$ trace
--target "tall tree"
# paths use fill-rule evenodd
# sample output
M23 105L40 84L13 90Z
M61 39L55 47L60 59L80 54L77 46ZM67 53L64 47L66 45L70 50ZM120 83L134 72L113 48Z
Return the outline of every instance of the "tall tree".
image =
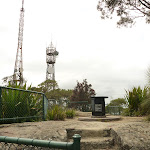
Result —
M32 87L31 89L34 91L43 92L46 96L48 99L63 100L70 100L71 94L72 96L72 90L68 89L69 90L64 89L60 89L57 82L53 80L47 80L43 82L38 85L38 87Z
M150 1L148 0L101 0L98 2L97 9L97 10L101 12L101 18L103 19L108 18L112 18L112 16L117 15L119 17L119 21L117 23L118 26L125 26L132 25L134 24L136 19L141 17L145 18L146 22L146 23L150 23Z
M39 84L37 90L42 92L45 93L46 93L54 89L54 86L57 90L58 86L58 85L56 81L52 80L45 80L45 81Z
M56 89L50 91L46 93L47 98L49 99L62 100L70 100L70 98L72 94L72 90L67 89L69 90L63 89L58 89L60 88Z
M92 89L92 85L90 84L88 84L87 79L84 79L82 83L79 83L77 80L77 84L73 91L73 94L71 98L71 101L88 101L88 103L91 103L90 97L95 95L95 91L96 90Z
M124 107L128 106L127 105L127 101L123 98L116 98L118 99L111 100L109 104L107 105L105 109L107 110L105 111L111 114L119 114L123 111Z
M13 81L13 75L9 76L7 76L3 78L2 79L2 84L5 86L10 86L11 85L12 87L16 87L15 86L20 84L21 83L17 84L19 83ZM23 77L23 85L21 86L24 86L27 82Z
M123 98L116 98L118 99L111 100L109 104L107 105L112 106L116 106L123 107L127 105L127 103L125 99Z

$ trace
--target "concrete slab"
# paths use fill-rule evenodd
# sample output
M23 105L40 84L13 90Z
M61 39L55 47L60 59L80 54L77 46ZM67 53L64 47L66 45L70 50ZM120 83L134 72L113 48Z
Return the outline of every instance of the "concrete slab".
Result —
M81 121L98 121L103 122L116 121L121 120L121 117L117 116L113 116L99 117L95 117L91 116L93 117L79 117L78 120Z

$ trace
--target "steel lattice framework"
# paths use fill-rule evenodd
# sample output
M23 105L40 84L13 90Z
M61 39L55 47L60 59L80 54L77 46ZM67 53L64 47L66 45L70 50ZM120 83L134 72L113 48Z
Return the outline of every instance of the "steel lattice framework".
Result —
M46 61L47 65L46 76L46 80L54 80L55 82L55 65L54 65L56 61L56 57L58 54L58 52L57 52L55 47L53 45L51 41L50 47L49 45L46 49Z
M23 66L22 53L23 37L24 21L24 0L22 0L22 7L20 11L20 15L19 26L18 41L18 45L17 50L15 64L13 78L13 82L16 83L16 82L22 84L23 84Z

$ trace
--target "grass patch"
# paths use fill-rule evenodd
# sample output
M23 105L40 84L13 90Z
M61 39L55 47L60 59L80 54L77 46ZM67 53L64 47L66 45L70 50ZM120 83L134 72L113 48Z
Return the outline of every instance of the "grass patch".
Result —
M58 105L54 105L51 109L48 110L47 115L47 120L65 120L65 118L73 118L75 115L76 114L74 109L62 109L64 108Z
M51 108L53 109L48 110L47 115L47 120L65 120L66 116L65 112L62 107L58 105L55 105Z
M76 114L74 109L66 109L66 117L69 118L74 118Z

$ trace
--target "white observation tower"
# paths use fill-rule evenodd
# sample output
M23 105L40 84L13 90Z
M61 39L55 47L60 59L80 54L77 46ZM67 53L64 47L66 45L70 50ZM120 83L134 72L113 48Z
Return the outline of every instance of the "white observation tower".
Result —
M46 80L54 80L55 82L55 68L56 56L58 56L59 52L58 54L58 50L57 52L56 49L53 45L51 41L50 47L49 45L46 49L46 61L47 65L46 76Z

